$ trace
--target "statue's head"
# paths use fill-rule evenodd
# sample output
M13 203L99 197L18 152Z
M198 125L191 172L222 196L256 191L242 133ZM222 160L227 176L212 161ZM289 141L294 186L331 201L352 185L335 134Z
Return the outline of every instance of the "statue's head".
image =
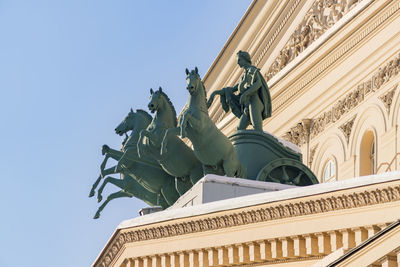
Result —
M243 51L240 50L237 54L238 65L241 67L245 65L251 65L251 61L250 54L248 52L244 51Z
M152 89L150 89L150 95L151 93L150 101L148 105L148 107L151 112L152 113L156 112L159 108L161 104L162 100L162 89L160 86L159 89L156 91L155 91Z
M121 136L128 131L133 129L133 127L134 123L133 123L135 116L136 113L131 108L130 111L123 121L115 128L116 135L117 134Z
M187 89L191 95L192 94L196 91L197 86L196 82L197 84L200 80L201 82L200 76L198 72L198 68L196 66L195 69L191 71L189 71L186 67L186 73L187 77L186 81L187 81Z

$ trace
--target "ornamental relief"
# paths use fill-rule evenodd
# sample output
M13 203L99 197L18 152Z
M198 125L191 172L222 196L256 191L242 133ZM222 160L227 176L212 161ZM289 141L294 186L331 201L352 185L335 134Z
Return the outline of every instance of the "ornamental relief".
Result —
M356 116L355 115L352 119L343 124L344 125L339 126L339 129L341 129L345 136L347 144L349 144L350 134L351 136L352 127L353 127Z
M317 39L338 21L361 0L317 0L308 12L303 20L292 35L287 43L281 51L278 57L274 61L265 76L267 81L273 77L278 72L282 69Z
M339 120L346 114L363 102L367 95L380 89L382 85L388 82L400 72L400 53L397 57L389 61L382 67L378 69L370 79L361 83L343 98L337 101L333 106L333 107L316 118L312 120L309 134L310 138L314 138L326 129L331 124ZM286 140L300 146L306 143L308 136L304 129L302 129L302 123L299 123L290 129L283 137ZM393 89L379 98L384 102L387 109L390 109L393 100L394 92L397 86ZM344 132L344 124L341 128ZM347 137L345 132L346 139L349 137Z
M108 266L122 248L124 244L129 243L175 236L193 233L220 229L277 219L315 214L333 211L360 207L398 201L400 201L400 185L367 191L357 192L328 197L317 199L294 202L244 211L227 215L218 216L172 224L135 230L123 231L117 234L112 243L105 253L101 257L101 261L95 266Z
M394 95L397 88L398 84L396 84L393 89L379 97L382 102L383 102L388 113L389 115L390 113L390 108L392 104Z

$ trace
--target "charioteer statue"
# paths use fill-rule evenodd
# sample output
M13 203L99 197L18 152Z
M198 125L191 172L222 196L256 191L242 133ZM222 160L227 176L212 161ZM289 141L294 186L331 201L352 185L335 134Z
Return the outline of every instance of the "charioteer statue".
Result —
M234 115L240 119L237 129L242 130L246 129L250 124L253 126L254 130L262 132L262 124L263 120L271 116L271 98L268 87L258 68L252 65L249 53L244 51L239 51L237 54L237 64L243 69L243 73L238 83L232 87L226 87L220 90L214 91L211 95L206 106L210 107L216 94L220 96L221 105L225 112L231 110Z

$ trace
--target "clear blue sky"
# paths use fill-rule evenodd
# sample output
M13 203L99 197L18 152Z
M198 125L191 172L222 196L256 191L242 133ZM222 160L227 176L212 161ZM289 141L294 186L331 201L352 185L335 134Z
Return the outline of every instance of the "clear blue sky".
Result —
M161 86L169 95L179 112L187 99L184 69L198 66L200 73L204 75L250 4L250 0L164 1L104 0L0 0L0 178L0 266L59 266L78 267L91 265L119 223L123 220L137 216L137 211L146 205L136 199L120 199L110 202L98 220L91 219L99 205L95 198L88 199L88 193L99 172L99 166L102 160L100 149L104 143L116 149L120 147L121 139L112 131L131 108L146 108L149 96L149 89ZM104 197L119 189L110 184L104 192Z

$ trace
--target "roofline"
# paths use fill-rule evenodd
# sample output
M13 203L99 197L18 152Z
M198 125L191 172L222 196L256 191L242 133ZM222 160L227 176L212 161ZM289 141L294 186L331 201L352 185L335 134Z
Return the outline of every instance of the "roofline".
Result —
M249 7L247 9L245 13L236 27L221 50L206 73L203 78L203 82L205 82L210 74L213 70L217 64L227 48L236 35L246 19L250 13L257 2L259 0L253 0Z
M106 244L100 252L96 258L93 264L92 263L92 267L96 266L106 252L107 249L108 251L109 246L117 235L120 230L118 227L113 233L109 239Z
M362 249L381 237L395 228L399 226L400 226L400 219L399 219L384 229L380 231L359 245L350 250L346 253L334 261L327 265L327 267L330 267L335 266L341 262L345 260Z

